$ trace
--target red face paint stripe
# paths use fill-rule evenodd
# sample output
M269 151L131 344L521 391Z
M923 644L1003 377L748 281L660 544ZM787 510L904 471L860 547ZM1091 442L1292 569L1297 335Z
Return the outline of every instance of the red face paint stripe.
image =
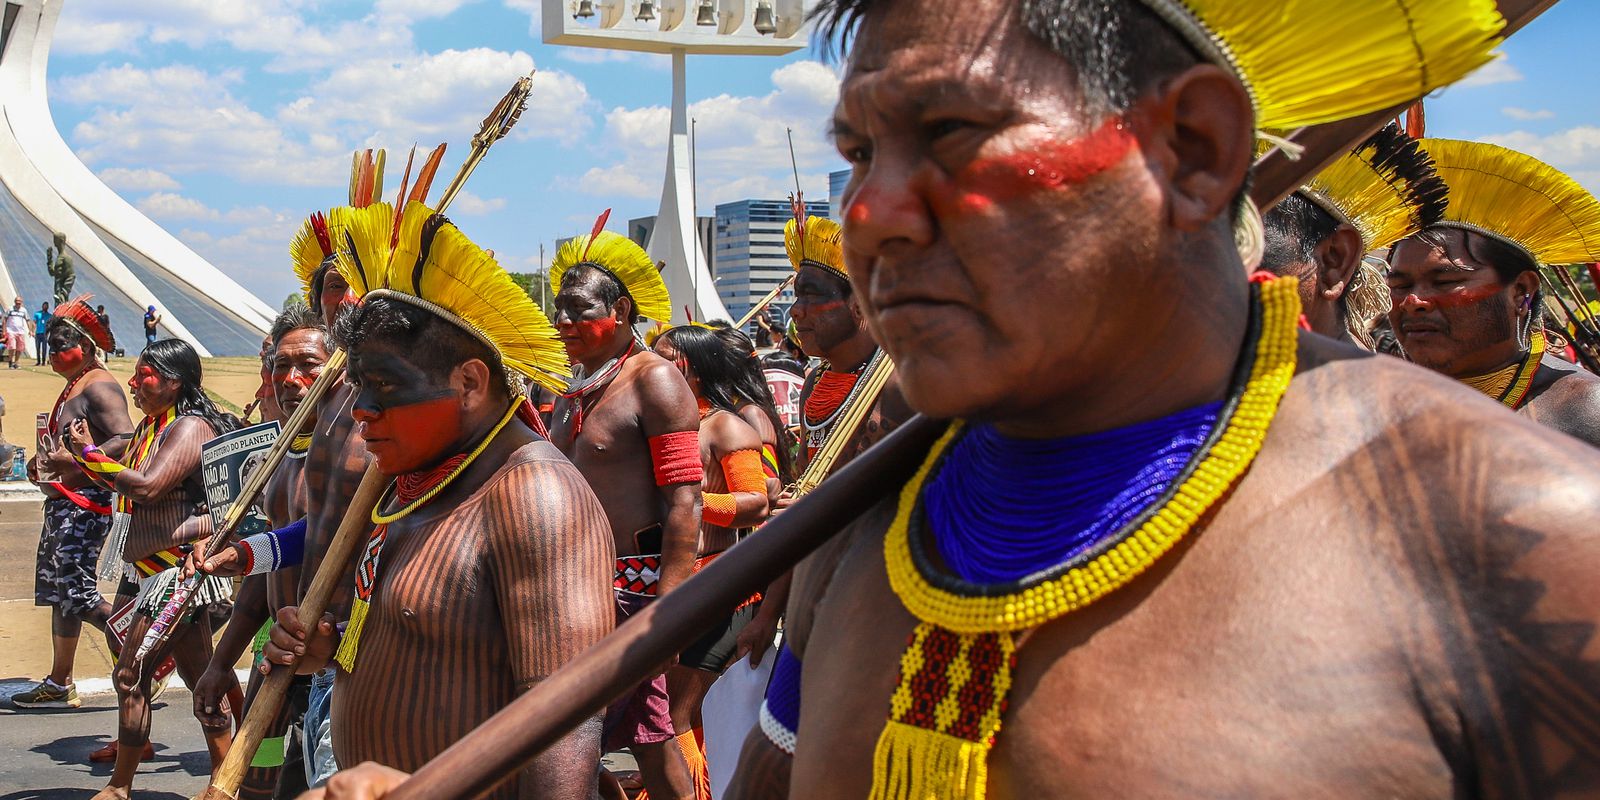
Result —
M1136 140L1119 117L1111 117L1086 136L1070 140L1046 140L1023 152L975 160L967 165L957 177L956 183L961 189L960 202L965 210L988 210L995 202L1081 183L1121 162L1136 145Z

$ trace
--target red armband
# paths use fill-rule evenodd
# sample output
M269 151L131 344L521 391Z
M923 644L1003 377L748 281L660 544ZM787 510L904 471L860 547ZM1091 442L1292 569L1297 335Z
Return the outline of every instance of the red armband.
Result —
M657 486L663 486L682 483L697 483L703 480L703 470L698 439L698 431L690 430L649 437L648 442Z
M705 524L725 528L731 527L737 513L737 501L732 493L703 493L702 520Z

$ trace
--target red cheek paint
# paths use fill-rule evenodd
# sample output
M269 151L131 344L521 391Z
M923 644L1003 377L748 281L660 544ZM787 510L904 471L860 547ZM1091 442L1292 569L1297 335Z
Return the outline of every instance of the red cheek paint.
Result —
M53 352L49 358L52 369L61 375L71 375L77 372L82 366L85 359L81 345L69 349Z
M619 325L615 317L608 316L591 320L576 320L562 326L564 333L569 326L572 333L576 336L576 340L569 339L564 343L569 356L575 358L587 353L591 353L605 344L611 339Z
M1503 291L1504 285L1487 285L1489 286L1470 287L1450 290L1419 298L1439 308L1457 308L1476 305L1486 301Z
M1077 139L1043 141L1023 152L975 160L967 165L957 176L957 211L979 213L993 209L994 203L1080 184L1120 163L1136 145L1136 140L1121 118L1110 117L1092 132Z
M365 410L354 417L362 423L361 434L382 472L388 476L427 469L453 453L445 452L462 439L461 413L457 397L451 396L381 409L376 414Z

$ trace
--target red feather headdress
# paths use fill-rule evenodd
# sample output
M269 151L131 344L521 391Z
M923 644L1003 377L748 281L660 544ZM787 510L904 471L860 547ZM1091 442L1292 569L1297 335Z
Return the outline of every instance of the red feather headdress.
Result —
M101 351L109 351L112 346L111 334L89 303L93 296L89 294L84 294L66 303L58 305L53 312L54 318L64 320L82 334L88 336Z

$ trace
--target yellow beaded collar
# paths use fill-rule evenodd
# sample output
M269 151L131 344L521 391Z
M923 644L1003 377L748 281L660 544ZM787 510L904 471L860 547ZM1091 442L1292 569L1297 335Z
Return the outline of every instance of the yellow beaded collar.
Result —
M1300 309L1297 280L1285 277L1259 284L1252 290L1251 349L1242 357L1234 383L1236 401L1226 408L1215 433L1159 505L1097 549L1012 591L995 591L1005 587L975 587L980 591L958 592L934 585L941 577L925 575L914 557L910 529L923 487L963 425L955 421L899 496L898 510L885 536L884 553L890 586L907 609L921 621L901 657L901 675L890 705L890 716L875 748L872 799L926 800L985 797L987 756L1002 722L1015 654L1013 634L1045 624L1091 603L1132 580L1173 547L1226 494L1254 460L1295 371Z
M1547 346L1543 330L1536 328L1530 336L1530 350L1521 360L1504 368L1485 375L1463 378L1460 382L1513 409L1519 408L1525 400L1533 378L1537 371Z

